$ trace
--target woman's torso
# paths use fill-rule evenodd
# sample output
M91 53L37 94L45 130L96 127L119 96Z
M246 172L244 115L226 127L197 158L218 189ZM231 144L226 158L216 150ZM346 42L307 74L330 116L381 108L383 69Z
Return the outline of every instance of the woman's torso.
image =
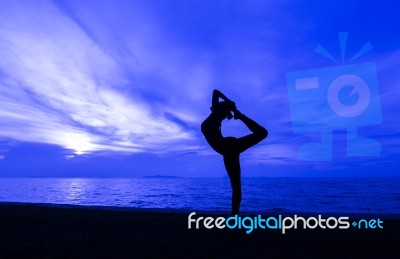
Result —
M201 125L201 130L207 141L212 148L219 153L221 153L223 145L224 139L221 132L221 120L218 119L215 115L211 113Z

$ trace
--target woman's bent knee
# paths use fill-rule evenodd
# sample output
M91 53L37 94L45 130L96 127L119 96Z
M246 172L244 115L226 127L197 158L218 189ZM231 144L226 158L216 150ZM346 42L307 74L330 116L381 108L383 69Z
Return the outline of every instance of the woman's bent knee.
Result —
M259 135L261 139L263 139L267 138L268 134L268 132L264 127L262 130L261 129L259 133L258 131L258 135Z

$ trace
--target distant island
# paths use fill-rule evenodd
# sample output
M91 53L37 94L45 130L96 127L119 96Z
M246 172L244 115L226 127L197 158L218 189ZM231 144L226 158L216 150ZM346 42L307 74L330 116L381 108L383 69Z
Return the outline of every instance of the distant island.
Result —
M154 175L152 176L146 176L143 178L169 178L167 179L176 178L183 178L179 176L167 175Z

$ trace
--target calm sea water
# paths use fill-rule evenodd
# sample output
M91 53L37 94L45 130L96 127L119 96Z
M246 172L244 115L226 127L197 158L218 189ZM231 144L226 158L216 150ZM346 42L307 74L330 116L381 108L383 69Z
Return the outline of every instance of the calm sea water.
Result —
M0 202L24 202L108 206L144 208L165 208L189 210L195 211L208 210L230 212L231 189L228 178L203 178L199 179L181 178L164 179L154 178L121 179L97 178L0 178ZM243 192L242 211L263 212L292 212L345 213L400 214L400 177L396 178L243 178Z

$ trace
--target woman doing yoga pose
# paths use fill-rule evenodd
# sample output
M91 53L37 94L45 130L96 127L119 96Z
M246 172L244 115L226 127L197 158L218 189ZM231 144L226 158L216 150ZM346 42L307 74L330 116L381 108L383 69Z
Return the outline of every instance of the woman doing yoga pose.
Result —
M236 107L235 103L228 98L218 90L213 90L211 113L201 125L201 130L210 146L217 152L223 156L223 159L226 170L230 179L232 190L232 214L238 214L242 197L241 188L241 171L239 158L241 153L260 142L267 137L268 131L263 127L239 111ZM239 138L231 137L223 137L221 131L221 124L224 119L230 119L232 118L241 120L248 128L253 133ZM223 101L219 101L220 97Z

